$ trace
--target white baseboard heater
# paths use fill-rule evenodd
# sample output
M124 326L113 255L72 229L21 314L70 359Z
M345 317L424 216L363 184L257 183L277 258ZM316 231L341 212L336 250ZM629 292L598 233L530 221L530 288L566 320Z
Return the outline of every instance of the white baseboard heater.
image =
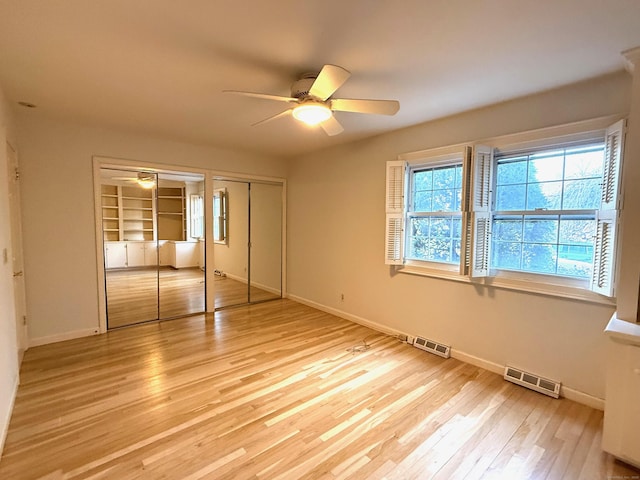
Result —
M514 367L509 366L505 366L504 379L508 381L555 398L559 398L561 383L543 378L534 374L528 373Z
M418 348L442 357L445 358L450 358L450 347L446 345L435 342L431 340L426 339L422 337L415 337L413 345Z

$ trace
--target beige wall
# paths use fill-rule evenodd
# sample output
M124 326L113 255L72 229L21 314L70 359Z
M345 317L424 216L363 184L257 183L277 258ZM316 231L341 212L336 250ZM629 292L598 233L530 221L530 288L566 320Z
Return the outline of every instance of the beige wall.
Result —
M173 165L260 175L284 176L285 166L281 160L263 156L175 142L132 134L35 118L30 111L18 116L19 138L19 149L23 178L22 182L26 286L30 341L38 343L87 334L98 330L98 298L92 159L94 155Z
M7 140L14 144L12 115L6 102L2 90L0 90L0 454L3 445L10 418L13 401L18 382L18 349L16 332L14 296L13 291L12 240L10 227L8 177L6 147ZM7 251L7 263L3 261L3 249Z
M248 210L249 206L248 199L248 183L244 182L214 180L214 190L220 188L226 188L227 202L227 223L228 233L227 244L214 244L214 268L226 274L231 278L246 282L248 263Z
M291 295L338 312L410 334L424 336L452 346L454 350L496 365L510 364L562 382L567 387L600 399L604 398L605 341L603 331L614 309L596 304L404 274L391 275L389 267L384 265L384 224L385 162L402 153L465 142L613 114L628 113L630 78L625 72L587 82L402 130L372 139L331 149L291 160L288 173L288 290Z
M264 184L253 182L251 186L251 284L263 288L273 293L279 292L281 288L281 272L282 260L280 254L282 250L282 185Z

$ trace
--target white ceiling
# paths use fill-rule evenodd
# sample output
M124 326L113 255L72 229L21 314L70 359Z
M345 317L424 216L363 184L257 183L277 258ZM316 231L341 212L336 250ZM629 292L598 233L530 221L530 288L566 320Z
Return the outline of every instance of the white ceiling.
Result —
M640 46L640 1L632 0L111 0L0 0L0 84L9 102L26 101L38 106L25 113L158 135L179 140L288 156L316 150L623 69L622 51ZM287 95L291 84L301 73L319 70L327 62L349 69L353 75L335 96L346 98L399 99L401 112L392 117L337 112L346 132L328 138L321 129L304 127L288 116L254 127L249 125L287 108L283 103L223 94L224 88Z

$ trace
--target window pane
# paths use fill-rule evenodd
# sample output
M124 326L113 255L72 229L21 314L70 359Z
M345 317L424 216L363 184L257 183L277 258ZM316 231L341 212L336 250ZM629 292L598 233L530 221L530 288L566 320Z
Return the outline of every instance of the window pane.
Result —
M523 237L522 236L523 222L521 216L516 216L514 217L502 217L494 221L493 232L494 239L497 241L521 242Z
M596 147L588 149L576 149L568 151L565 162L565 179L594 178L602 178L604 157L602 148Z
M525 244L523 246L523 261L522 266L523 270L527 271L552 274L556 273L557 245L547 244Z
M567 217L562 217L560 220L559 237L559 243L563 244L582 245L592 245L595 234L596 224L595 219L591 218L587 219Z
M448 189L455 188L455 166L447 167L437 168L433 170L433 189Z
M504 269L521 270L522 244L518 242L513 242L495 241L495 239L492 246L493 252L493 259L492 266L495 268Z
M432 190L432 170L425 170L423 171L417 171L413 173L414 189L415 191Z
M422 211L420 212L428 211L432 211L432 191L431 190L427 191L420 191L414 192L413 203L414 201L413 210L416 211Z
M459 211L461 207L461 185L462 166L458 164L450 166L419 170L414 171L412 177L412 182L413 202L412 211L421 212L434 212L443 211L448 212Z
M511 159L497 165L496 172L496 179L497 185L520 184L526 183L527 179L527 157L524 157L516 159Z
M594 250L592 245L559 245L558 250L558 274L563 275L587 279L591 278L592 272L593 252Z
M562 182L546 182L544 183L529 183L527 191L527 210L543 209L552 210L560 210L562 194Z
M562 209L599 209L601 205L601 188L602 178L595 179L573 180L566 181L564 185L565 190Z
M556 152L550 152L537 155L531 155L530 158L528 170L528 182L544 182L558 180L562 180L564 167L564 151L558 151Z
M408 250L408 258L412 259L438 262L453 263L459 263L460 257L460 247L461 217L427 217L425 218L410 218L410 232Z
M587 279L591 277L593 257L593 239L595 234L596 224L595 219L589 219L566 217L562 217L560 221L558 256L558 274Z
M554 216L547 218L534 217L526 216L524 223L524 242L531 243L557 243L558 235L558 217Z
M495 209L498 211L521 210L525 210L526 187L525 183L518 185L497 186L496 191L496 205Z
M445 190L434 190L433 195L433 202L432 211L455 211L455 189L447 189Z

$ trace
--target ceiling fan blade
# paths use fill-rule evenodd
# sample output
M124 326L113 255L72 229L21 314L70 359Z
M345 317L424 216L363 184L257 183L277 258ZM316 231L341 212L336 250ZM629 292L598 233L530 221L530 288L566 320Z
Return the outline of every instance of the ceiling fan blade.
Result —
M399 111L400 106L398 101L392 100L377 100L355 99L333 99L331 102L331 109L337 111L353 112L358 113L374 114L393 115Z
M283 117L290 114L292 111L290 108L279 113L262 120L255 123L250 126L255 126L269 122L278 118Z
M339 134L345 130L333 115L331 117L320 124L320 125L327 135L332 136Z
M320 99L324 101L330 97L337 89L344 84L351 74L350 72L341 67L333 65L327 64L322 69L309 90L309 95Z
M292 97L288 97L275 95L241 91L229 90L223 90L223 93L228 93L245 96L263 99L290 102L296 102L299 100Z

